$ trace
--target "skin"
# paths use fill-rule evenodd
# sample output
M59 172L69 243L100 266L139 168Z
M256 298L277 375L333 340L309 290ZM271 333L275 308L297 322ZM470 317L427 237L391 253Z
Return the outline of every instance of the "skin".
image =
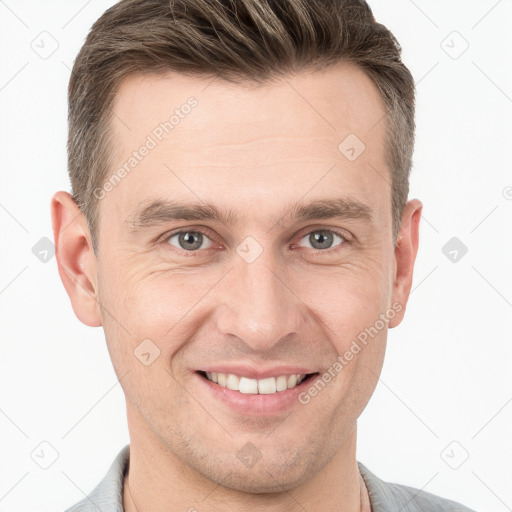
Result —
M320 72L296 74L256 88L176 74L133 76L122 83L114 106L113 131L116 143L111 172L120 167L161 121L193 95L199 103L100 203L98 258L93 251L87 222L67 192L57 191L52 200L52 215L59 272L77 317L88 326L103 326L112 362L125 394L130 440L129 488L138 511L233 510L295 511L300 509L356 512L361 509L361 481L356 462L357 421L374 391L382 367L388 330L401 323L412 283L422 205L418 199L409 200L404 209L397 247L393 244L389 169L384 160L384 104L375 85L363 71L347 62ZM364 330L397 302L402 308L308 405L297 403L285 412L267 418L239 415L211 395L194 371L215 363L296 364L324 373ZM132 215L142 202L154 198L202 201L233 210L242 218L234 227L210 221L172 221L135 230ZM375 222L358 219L331 219L298 223L288 220L289 206L299 200L338 198L341 194L369 205ZM202 247L191 256L176 237L161 237L179 228L204 232ZM337 148L350 132L365 142L366 150L352 163ZM160 356L147 367L133 354L137 346L148 337L160 349ZM235 250L248 235L257 240L264 252L250 265ZM317 247L308 235L327 229L342 231L346 238L333 238L330 250ZM240 462L236 453L249 441L261 452L261 460L250 468ZM135 511L125 480L124 501L126 511Z

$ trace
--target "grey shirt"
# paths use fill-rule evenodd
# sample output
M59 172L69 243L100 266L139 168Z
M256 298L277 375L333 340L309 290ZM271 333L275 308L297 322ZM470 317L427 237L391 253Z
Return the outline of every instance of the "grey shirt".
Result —
M359 469L369 493L372 512L476 512L456 502L438 497L430 493L411 487L386 482L381 480L368 470L362 463L358 462ZM124 512L122 502L124 477L128 466L129 456L129 445L126 445L117 455L103 480L96 486L92 492L78 503L64 512Z

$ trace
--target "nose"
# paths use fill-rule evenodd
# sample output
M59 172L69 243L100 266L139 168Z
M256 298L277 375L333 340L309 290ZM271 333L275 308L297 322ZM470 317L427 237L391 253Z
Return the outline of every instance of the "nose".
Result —
M268 351L282 339L290 335L300 332L305 316L305 305L301 297L294 291L284 264L277 262L270 251L264 251L255 261L249 263L240 258L235 258L235 266L224 281L220 292L220 302L216 314L217 327L223 334L236 336L254 351Z

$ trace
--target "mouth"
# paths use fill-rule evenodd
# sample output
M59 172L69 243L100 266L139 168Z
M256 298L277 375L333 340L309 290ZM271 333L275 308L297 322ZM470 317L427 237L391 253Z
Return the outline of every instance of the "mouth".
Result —
M304 374L281 375L279 376L260 379L254 379L243 376L232 374L216 372L208 372L199 370L196 373L206 380L221 388L225 388L242 394L265 395L279 394L291 389L295 388L317 376L319 372Z

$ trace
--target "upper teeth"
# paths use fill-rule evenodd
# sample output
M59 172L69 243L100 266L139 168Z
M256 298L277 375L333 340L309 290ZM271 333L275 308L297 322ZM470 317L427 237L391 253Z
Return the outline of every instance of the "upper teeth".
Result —
M243 393L248 394L270 394L292 388L302 382L306 376L305 374L290 375L288 376L284 375L276 377L272 377L261 379L253 379L233 374L228 374L217 372L206 372L207 378L223 387Z

